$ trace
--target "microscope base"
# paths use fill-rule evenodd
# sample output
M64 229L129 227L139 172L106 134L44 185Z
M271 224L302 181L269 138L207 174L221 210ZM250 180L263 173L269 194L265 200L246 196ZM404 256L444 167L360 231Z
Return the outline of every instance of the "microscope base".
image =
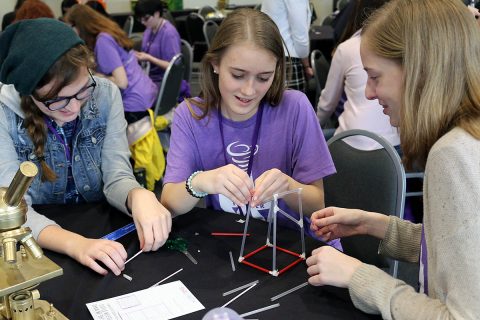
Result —
M47 301L43 300L36 300L34 301L35 309L35 319L38 320L68 320L68 318L66 317L52 305Z

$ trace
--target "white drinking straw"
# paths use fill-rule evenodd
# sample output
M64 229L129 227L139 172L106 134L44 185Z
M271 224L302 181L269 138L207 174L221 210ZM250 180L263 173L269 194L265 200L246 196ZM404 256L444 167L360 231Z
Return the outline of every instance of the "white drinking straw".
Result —
M260 281L258 280L252 282L241 286L237 288L231 290L224 293L223 292L223 296L226 296L233 293L241 290L251 286L258 283Z
M247 292L251 289L257 285L257 283L255 283L249 287L233 298L229 301L220 307L223 307L221 308L225 307Z
M231 251L229 251L230 261L231 261L232 271L235 271L236 270L235 267L233 256Z
M126 274L122 274L122 276L126 279L130 281L132 281L132 277Z
M124 264L125 265L129 262L135 258L144 251L141 250L138 252L133 256L127 260Z
M272 301L272 302L284 296L302 288L307 285L308 285L308 282L305 282L295 287L277 295L269 299Z
M245 313L240 315L240 317L244 318L245 317L258 313L271 309L275 308L280 306L280 304L278 303L271 305L258 309Z
M165 281L176 274L183 270L183 268L180 269L168 276L151 286L151 287L149 288L154 287Z

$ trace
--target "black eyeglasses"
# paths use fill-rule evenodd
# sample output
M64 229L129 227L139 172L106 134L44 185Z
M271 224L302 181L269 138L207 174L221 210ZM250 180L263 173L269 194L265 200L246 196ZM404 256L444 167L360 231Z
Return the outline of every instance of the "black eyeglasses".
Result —
M58 97L53 99L45 100L37 100L44 104L50 111L56 111L64 108L70 103L71 99L75 98L76 100L81 101L87 99L93 93L96 86L96 83L90 70L88 70L90 77L92 82L87 86L83 88L74 95L66 97Z
M152 16L148 14L145 14L147 15L137 18L137 19L139 22L144 23L149 20Z

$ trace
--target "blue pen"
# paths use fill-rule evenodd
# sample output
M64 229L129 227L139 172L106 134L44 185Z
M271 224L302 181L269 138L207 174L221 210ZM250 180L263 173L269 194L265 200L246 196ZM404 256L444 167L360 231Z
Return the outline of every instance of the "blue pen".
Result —
M102 237L101 239L114 240L116 240L131 232L135 230L136 228L134 223L130 223L130 224L124 226Z

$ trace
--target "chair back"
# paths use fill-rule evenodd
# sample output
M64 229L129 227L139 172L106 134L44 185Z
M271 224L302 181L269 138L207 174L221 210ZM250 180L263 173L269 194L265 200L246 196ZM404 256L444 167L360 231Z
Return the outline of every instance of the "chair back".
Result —
M133 42L133 49L136 51L142 51L142 37L136 34L129 37Z
M198 9L198 14L205 18L211 13L216 14L217 11L213 6L209 5L205 5Z
M156 119L157 115L163 115L169 112L172 108L176 106L182 82L185 69L185 61L183 56L180 52L172 58L167 68L163 77L158 95L155 106L154 113L154 119Z
M333 23L335 18L335 14L332 13L332 14L326 16L323 20L321 24L321 25L326 26L333 26Z
M348 130L333 137L327 142L337 173L324 179L325 205L349 208L355 208L389 215L393 215L403 218L403 214L405 194L405 173L399 156L394 148L383 138L371 132L363 130ZM388 258L378 255L379 240L373 237L361 235L341 239L345 253L367 263L378 266L396 277L398 268L398 262ZM368 151L355 149L343 140L348 137L357 135L368 137L379 143L384 148Z
M174 26L176 27L176 22L170 10L167 9L169 8L164 8L163 12L162 13L162 18L166 19L168 21Z
M124 24L123 29L127 36L128 37L130 38L132 34L134 22L134 17L130 15L131 16L128 16Z
M186 21L187 41L194 47L196 43L200 42L205 42L205 38L203 32L203 24L205 23L205 19L202 16L195 12L192 12L187 16Z
M195 12L191 12L187 17L185 23L186 32L187 36L187 41L189 42L193 49L194 54L193 61L201 61L201 60L207 49L207 45L205 37L203 33L203 26L206 20L202 16Z
M191 78L193 65L193 50L190 44L186 41L187 40L181 39L181 52L184 58L185 64L185 70L183 79L185 80L189 83L191 82Z
M337 3L337 7L340 12L342 10L349 4L350 0L339 0Z
M203 33L206 40L207 46L209 48L212 41L217 31L219 26L218 25L215 21L211 20L206 20L203 26Z
M408 190L406 193L406 197L423 197L423 188L424 172L418 171L414 171L410 172L406 172L406 177L407 181L415 181L416 179L417 185L418 185L416 189Z
M316 86L315 107L318 103L318 100L320 96L321 92L325 86L327 79L330 65L323 53L320 50L316 49L311 52L310 58L310 62L314 73L315 82Z

